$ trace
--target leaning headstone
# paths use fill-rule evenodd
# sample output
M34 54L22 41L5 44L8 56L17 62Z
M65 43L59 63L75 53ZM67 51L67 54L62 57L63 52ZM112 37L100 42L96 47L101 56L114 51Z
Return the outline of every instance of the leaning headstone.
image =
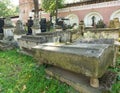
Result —
M35 18L33 21L32 31L32 35L36 35L37 33L41 33L39 21L39 18Z

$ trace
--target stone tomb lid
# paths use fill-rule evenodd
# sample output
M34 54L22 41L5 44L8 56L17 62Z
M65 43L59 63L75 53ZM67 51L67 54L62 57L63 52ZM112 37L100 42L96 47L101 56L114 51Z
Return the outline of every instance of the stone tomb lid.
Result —
M97 58L101 56L105 49L109 48L111 46L108 44L83 44L69 45L60 44L50 43L45 43L47 44L43 44L33 47L33 49L40 50L48 51L55 52L66 53L70 54L81 55L89 57L96 57Z

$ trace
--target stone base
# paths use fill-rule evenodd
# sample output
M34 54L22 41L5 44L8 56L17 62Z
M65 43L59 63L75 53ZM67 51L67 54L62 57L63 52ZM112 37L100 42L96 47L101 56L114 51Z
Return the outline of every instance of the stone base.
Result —
M3 33L0 33L0 40L2 40L4 36Z
M10 36L14 36L13 32L14 30L14 28L4 28L4 38L8 38Z
M90 78L80 74L78 74L64 70L60 68L54 67L47 67L49 68L45 68L47 69L45 70L47 74L56 78L61 81L66 83L71 86L75 89L81 93L103 93L101 89L99 88L94 88L90 86Z
M41 33L41 32L40 28L36 29L33 29L32 27L32 35L35 35Z
M11 44L3 42L4 41L0 41L0 50L4 51L7 50L11 50L15 48L15 46Z

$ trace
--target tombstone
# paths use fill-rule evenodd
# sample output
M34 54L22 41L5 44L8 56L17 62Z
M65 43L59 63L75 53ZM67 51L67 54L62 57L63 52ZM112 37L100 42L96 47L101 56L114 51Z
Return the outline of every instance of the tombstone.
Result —
M33 21L32 31L32 35L36 35L37 33L41 33L39 21L39 18L35 18Z
M25 34L24 28L21 20L18 20L16 24L16 27L14 33L18 35Z
M46 32L46 18L42 18L40 22L41 33L42 32Z
M21 20L18 20L16 23L16 27L14 33L14 38L17 42L17 39L21 37L22 35L26 33L25 31Z
M13 25L10 17L7 17L4 22L4 39L10 41L14 39L13 36L14 36L13 31L14 33L14 26Z
M27 35L31 35L32 33L32 28L31 28L33 25L33 21L31 16L27 23L28 27L28 31Z

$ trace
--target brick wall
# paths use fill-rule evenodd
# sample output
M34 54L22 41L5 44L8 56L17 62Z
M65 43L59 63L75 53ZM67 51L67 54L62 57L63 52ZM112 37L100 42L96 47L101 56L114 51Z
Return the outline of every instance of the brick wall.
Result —
M61 17L65 17L69 15L70 14L74 14L78 16L79 20L84 20L85 16L91 12L98 12L103 18L105 24L108 25L109 23L110 17L112 14L114 12L120 9L120 1L109 1L111 2L97 3L99 4L84 5L71 8L71 7L60 10L59 9L59 13L58 16ZM28 18L29 18L29 14L32 10L34 6L33 1L34 0L19 0L20 8L20 19L22 19L24 23L26 23ZM49 14L45 13L42 12L41 15L41 17L47 18L48 21L49 19Z

